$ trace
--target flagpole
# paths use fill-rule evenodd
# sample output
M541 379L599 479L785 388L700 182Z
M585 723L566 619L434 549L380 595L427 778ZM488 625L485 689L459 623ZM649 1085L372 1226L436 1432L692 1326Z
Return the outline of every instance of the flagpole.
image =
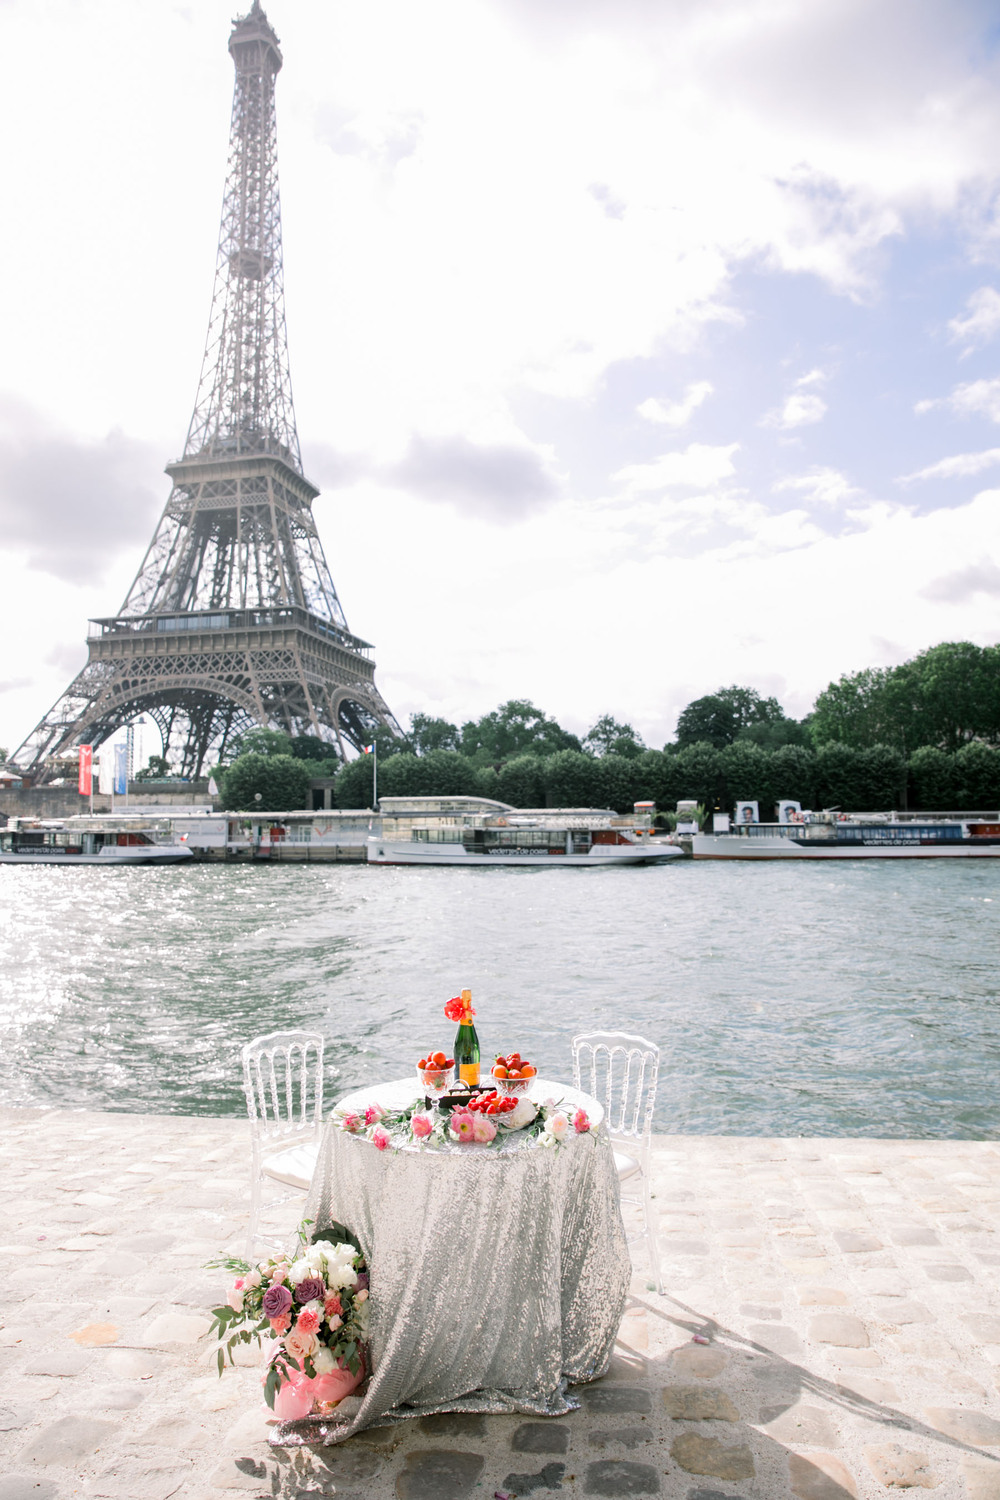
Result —
M377 811L377 741L373 743L373 811Z

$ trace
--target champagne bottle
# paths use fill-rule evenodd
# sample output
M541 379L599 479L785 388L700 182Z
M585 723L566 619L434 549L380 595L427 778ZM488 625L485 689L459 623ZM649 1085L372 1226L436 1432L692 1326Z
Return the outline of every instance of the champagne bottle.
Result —
M463 1013L458 1029L454 1046L454 1054L457 1079L471 1085L477 1085L480 1080L480 1046L473 1019L470 990L464 989L461 993L461 1000L463 1004Z

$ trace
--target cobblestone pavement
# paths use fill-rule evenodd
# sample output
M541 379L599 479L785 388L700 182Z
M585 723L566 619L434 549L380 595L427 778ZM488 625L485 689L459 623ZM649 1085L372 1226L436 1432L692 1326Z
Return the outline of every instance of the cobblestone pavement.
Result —
M607 1379L581 1390L582 1410L552 1421L462 1415L440 1416L373 1430L335 1449L290 1453L269 1449L255 1361L218 1377L209 1363L206 1308L221 1297L226 1277L202 1268L220 1250L241 1251L247 1203L247 1128L235 1120L0 1110L3 1216L0 1237L0 1500L169 1500L325 1496L358 1500L492 1500L497 1491L538 1500L657 1495L673 1500L840 1500L934 1489L937 1500L1000 1500L1000 1233L1000 1148L994 1143L662 1137L656 1141L656 1193L667 1296L654 1294L645 1267L637 1269L614 1365ZM295 1204L280 1209L283 1232L295 1224Z

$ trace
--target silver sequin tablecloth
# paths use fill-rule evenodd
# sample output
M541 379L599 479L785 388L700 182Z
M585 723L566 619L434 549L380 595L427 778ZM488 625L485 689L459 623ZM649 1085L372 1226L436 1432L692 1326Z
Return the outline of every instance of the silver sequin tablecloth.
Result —
M579 1406L566 1384L594 1379L605 1372L623 1311L631 1271L612 1150L604 1131L574 1135L552 1149L513 1134L502 1150L475 1145L378 1151L373 1144L328 1124L305 1213L319 1233L333 1219L351 1227L364 1249L371 1277L371 1377L352 1415L282 1424L271 1439L277 1445L336 1442L367 1426L440 1411L516 1412L557 1416ZM340 1103L353 1108L377 1101L386 1107L402 1107L417 1095L412 1079L355 1092ZM531 1096L582 1105L596 1124L604 1118L600 1103L565 1085L535 1079Z

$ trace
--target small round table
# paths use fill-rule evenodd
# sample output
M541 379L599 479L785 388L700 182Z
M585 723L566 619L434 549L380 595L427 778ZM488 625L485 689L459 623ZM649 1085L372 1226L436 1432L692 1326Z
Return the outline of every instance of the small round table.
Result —
M520 1132L509 1132L501 1147L456 1143L433 1149L415 1143L380 1152L367 1138L346 1133L334 1119L326 1127L305 1213L317 1235L331 1222L341 1222L356 1234L368 1262L371 1291L370 1345L372 1374L358 1408L349 1415L282 1424L271 1441L283 1446L306 1442L334 1443L367 1426L445 1410L560 1415L579 1406L566 1385L596 1379L606 1370L623 1311L631 1270L620 1207L618 1177L599 1102L565 1084L535 1078L528 1097L564 1103L570 1115L582 1105L593 1127L550 1148ZM372 1103L399 1110L421 1095L415 1078L358 1090L341 1100L337 1109L362 1109Z

